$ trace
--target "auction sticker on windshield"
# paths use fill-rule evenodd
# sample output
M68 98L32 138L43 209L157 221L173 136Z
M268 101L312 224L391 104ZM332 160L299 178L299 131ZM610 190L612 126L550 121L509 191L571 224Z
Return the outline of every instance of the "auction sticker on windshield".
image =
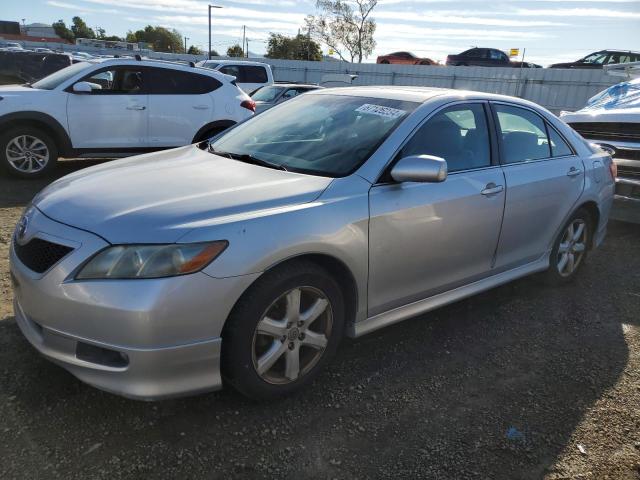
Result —
M375 115L391 119L395 119L400 117L404 115L407 111L379 105L369 104L364 104L355 110L360 113L362 113Z

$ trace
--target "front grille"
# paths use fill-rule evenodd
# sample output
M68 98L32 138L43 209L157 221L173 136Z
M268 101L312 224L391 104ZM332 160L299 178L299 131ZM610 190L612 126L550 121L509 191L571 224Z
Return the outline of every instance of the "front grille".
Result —
M39 273L43 273L53 266L73 250L73 248L37 238L33 238L27 243L21 246L18 242L14 241L14 249L17 256L24 265L35 272Z
M572 128L582 135L584 138L591 139L627 141L640 141L640 123L606 122L575 122L569 124Z
M616 158L630 160L636 160L640 161L640 144L639 148L634 150L630 149L615 148L615 153L614 157Z
M618 164L617 167L618 177L622 177L631 178L636 180L640 180L640 168L635 168L631 166L623 165Z

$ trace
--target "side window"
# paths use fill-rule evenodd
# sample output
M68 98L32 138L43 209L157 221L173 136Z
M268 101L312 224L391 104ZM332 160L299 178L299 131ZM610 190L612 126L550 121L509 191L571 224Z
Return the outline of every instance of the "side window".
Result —
M238 66L232 65L227 65L220 68L219 71L222 73L236 77L236 81L243 82L240 78L240 70Z
M265 68L260 66L240 66L240 73L238 81L246 83L268 83L268 77Z
M531 111L518 107L496 104L495 108L501 133L503 161L508 164L548 158L551 156L550 148L545 125L543 119Z
M151 68L151 94L195 95L208 93L218 88L223 84L214 78L204 75L166 68Z
M553 157L559 157L564 156L573 155L573 151L561 136L557 132L557 131L547 124L547 128L549 135L549 141L551 148L551 152Z
M132 95L144 93L144 74L142 69L126 68L111 68L113 69L103 70L86 77L82 80L92 84L92 94L123 94Z
M482 104L468 104L450 107L438 113L422 126L400 152L401 157L412 155L432 155L446 159L449 172L490 166L490 141L485 112Z

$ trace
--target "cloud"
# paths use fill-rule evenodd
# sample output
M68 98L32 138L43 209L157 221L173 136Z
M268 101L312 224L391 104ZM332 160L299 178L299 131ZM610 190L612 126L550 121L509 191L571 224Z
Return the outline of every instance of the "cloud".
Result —
M373 16L376 20L383 19L401 20L411 22L439 23L444 24L460 24L475 25L530 28L539 27L566 26L566 23L546 21L547 20L523 20L489 17L467 16L446 14L436 11L431 11L423 13L403 11L383 11L375 12Z
M107 13L114 14L121 13L116 9L111 9L93 8L82 5L75 4L53 0L50 0L45 3L51 6L59 8L69 9L77 11L79 13L87 14L88 13Z

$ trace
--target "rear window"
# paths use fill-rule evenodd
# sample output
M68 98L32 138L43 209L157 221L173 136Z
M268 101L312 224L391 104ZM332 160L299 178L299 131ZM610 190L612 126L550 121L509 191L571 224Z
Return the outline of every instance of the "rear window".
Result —
M175 95L198 94L204 94L212 92L220 87L222 83L216 79L206 75L178 70L170 69L151 68L150 94L171 94Z
M268 76L265 67L253 65L226 65L219 69L220 72L226 74L231 75L236 77L237 82L242 83L268 83Z

